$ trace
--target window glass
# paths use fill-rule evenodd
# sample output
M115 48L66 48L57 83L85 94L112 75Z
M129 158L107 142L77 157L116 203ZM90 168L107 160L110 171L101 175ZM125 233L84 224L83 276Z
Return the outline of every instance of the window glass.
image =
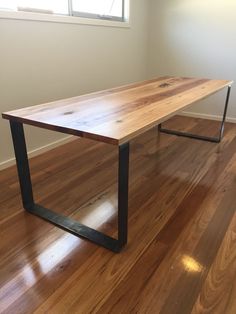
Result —
M73 11L93 14L111 16L122 17L122 9L123 1L121 0L73 0L72 3Z
M57 14L68 14L68 0L0 0L0 8L3 9L16 10L17 12L18 8L21 8L30 9L30 8L42 10L47 10Z

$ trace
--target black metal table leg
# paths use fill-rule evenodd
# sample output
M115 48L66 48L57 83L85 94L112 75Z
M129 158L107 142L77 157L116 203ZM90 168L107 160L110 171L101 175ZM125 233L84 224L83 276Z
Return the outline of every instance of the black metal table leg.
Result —
M119 146L119 162L118 175L119 179L118 184L118 238L119 244L121 247L127 243L128 223L128 195L129 163L129 144L123 144L125 145Z
M24 208L28 210L32 207L34 203L32 187L30 172L29 166L26 146L23 125L20 123L10 121L10 124L13 142L14 150L16 158L16 163L17 167L20 186L21 191L22 201Z
M221 140L223 136L224 130L224 126L227 113L231 89L231 86L228 86L227 94L225 104L223 116L220 127L219 134L217 137L213 137L203 136L186 132L179 131L162 128L162 127L161 123L158 127L159 132L165 133L167 134L185 137L194 139L212 142L216 143L220 143Z
M118 239L115 239L80 223L66 216L53 212L53 211L35 203L33 198L33 194L26 146L23 126L21 122L10 121L11 130L16 160L23 205L27 211L42 218L47 221L75 235L86 239L110 250L118 253L127 242L128 218L128 190L129 168L129 142L119 146L119 158L118 181Z

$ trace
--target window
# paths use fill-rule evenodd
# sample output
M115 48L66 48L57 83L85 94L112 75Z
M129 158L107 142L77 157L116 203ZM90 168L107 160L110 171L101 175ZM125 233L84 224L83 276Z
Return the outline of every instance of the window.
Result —
M71 1L72 7L72 15L85 17L98 18L108 19L119 20L121 21L125 19L124 10L124 1L122 0L73 0Z
M69 16L86 18L95 19L110 20L124 22L127 20L127 4L128 0L0 0L0 11L17 12L21 12L42 13L47 14L64 16L69 15Z
M53 14L68 14L68 0L0 0L0 9L6 10L19 11L33 12Z

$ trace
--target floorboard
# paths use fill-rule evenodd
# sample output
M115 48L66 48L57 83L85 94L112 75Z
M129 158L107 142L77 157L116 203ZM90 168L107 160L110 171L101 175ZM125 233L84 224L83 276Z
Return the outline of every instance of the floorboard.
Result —
M115 254L65 232L42 220L25 212L21 206L16 170L14 166L0 172L0 313L160 313L165 314L236 313L236 261L235 257L236 221L236 207L234 194L236 189L236 124L226 123L224 140L219 145L215 144L158 133L157 128L151 130L131 141L129 213L129 244L120 254ZM51 151L31 159L30 164L36 202L113 236L117 235L117 147L84 139L77 139ZM216 135L219 122L177 116L165 123L166 127L212 136Z

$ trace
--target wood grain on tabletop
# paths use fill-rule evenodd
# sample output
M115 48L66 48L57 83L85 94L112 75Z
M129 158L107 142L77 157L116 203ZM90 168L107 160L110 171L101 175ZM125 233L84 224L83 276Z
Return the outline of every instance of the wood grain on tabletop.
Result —
M4 118L13 120L40 127L108 143L116 145L119 145L132 139L181 111L187 106L208 96L232 84L232 81L190 78L172 77L164 77L95 93L53 102L41 105L34 106L3 113Z

